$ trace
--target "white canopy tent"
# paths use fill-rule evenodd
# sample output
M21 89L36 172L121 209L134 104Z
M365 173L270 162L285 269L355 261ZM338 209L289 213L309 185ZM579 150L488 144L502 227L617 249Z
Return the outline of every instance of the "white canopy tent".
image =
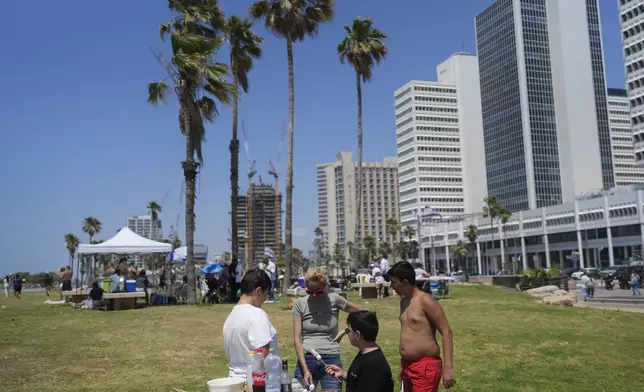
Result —
M78 248L78 254L102 254L106 253L119 254L154 253L170 253L173 245L154 241L141 236L135 233L127 227L123 227L117 234L105 242L98 244L80 244Z

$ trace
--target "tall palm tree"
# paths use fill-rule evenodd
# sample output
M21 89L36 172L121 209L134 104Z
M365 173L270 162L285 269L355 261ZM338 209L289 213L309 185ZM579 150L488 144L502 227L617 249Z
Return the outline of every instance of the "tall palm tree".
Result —
M99 233L102 229L102 224L98 218L92 217L88 217L83 220L82 225L82 229L84 233L88 234L89 238L89 243L91 244L95 235ZM94 254L86 257L91 257L92 261L90 269L90 276L91 274L90 280L94 278L95 270L95 259Z
M286 263L284 278L286 282L290 281L291 275L291 263L293 259L292 250L292 221L293 167L294 109L295 98L294 81L293 43L302 41L307 37L312 37L317 35L321 24L332 19L334 12L334 0L259 0L252 4L249 11L252 17L258 19L262 18L268 30L285 39L287 48L289 99L289 118L287 162L285 219L285 241ZM285 294L289 285L282 285Z
M195 286L196 281L194 257L195 205L196 179L199 167L203 163L202 146L205 136L204 122L213 122L218 112L216 101L227 104L231 103L236 92L234 86L224 79L228 74L227 66L214 60L215 53L220 47L223 41L221 34L226 25L225 17L216 0L169 0L169 9L177 15L168 23L160 26L161 38L170 36L172 55L170 62L157 55L169 75L162 81L148 84L148 103L156 104L166 98L170 89L167 79L173 83L172 90L179 101L179 127L185 138L186 159L181 164L184 172L185 182L186 209L185 214L187 256L188 296L188 304L197 303Z
M69 255L69 265L73 267L74 257L77 249L80 243L80 241L78 237L72 233L69 233L64 236L66 247L68 251Z
M151 218L153 225L157 222L159 216L162 211L162 207L155 201L149 201L147 207L148 212Z
M403 240L401 240L395 243L395 252L401 256L402 261L407 261L409 250L409 248L408 243Z
M454 255L458 261L456 268L459 269L464 257L466 257L469 252L469 249L467 245L461 240L459 240L456 244L452 246L451 250Z
M371 236L367 236L362 239L362 240L366 254L367 264L371 259L376 253L376 243L375 239ZM359 260L360 263L364 260Z
M495 196L488 196L484 198L484 204L483 208L484 214L488 216L490 220L490 224L492 240L492 248L494 248L494 220L498 217L499 213L500 207ZM489 255L487 255L487 248L486 250L486 254L488 261L488 269L491 263L491 259Z
M512 216L512 213L503 206L501 204L499 207L499 218L501 226L502 232L503 237L501 241L501 246L507 251L508 247L507 246L506 225ZM508 253L505 257L511 257ZM514 269L514 262L513 267Z
M479 235L479 231L477 226L473 224L471 224L466 228L465 235L468 239L470 243L470 247L472 254L472 260L474 260L474 253L475 245ZM467 261L466 263L466 274L467 272ZM479 271L480 274L483 271Z
M385 228L386 232L390 237L390 244L395 245L392 248L392 262L395 263L397 247L395 246L396 242L395 236L397 235L400 230L400 225L397 220L393 217L388 217L385 222Z
M388 50L383 41L388 38L385 33L373 27L373 21L369 18L356 17L351 26L345 25L346 36L338 46L337 50L341 63L348 62L354 69L356 76L356 81L358 108L358 132L357 136L358 146L358 172L356 184L356 224L355 228L356 238L359 238L358 234L361 222L362 184L363 135L362 122L362 83L370 81L372 76L372 70L375 64L379 64L381 60L385 58Z
M382 242L379 247L378 249L378 253L383 254L391 254L392 252L392 246L387 242Z
M259 59L263 53L260 47L264 40L252 32L252 23L248 20L234 14L227 20L226 33L230 50L230 63L233 79L233 84L237 93L233 101L233 113L232 136L229 148L231 161L230 166L231 196L231 242L232 258L237 259L239 243L237 221L237 211L239 184L239 149L238 128L239 98L242 92L247 93L249 89L248 75L253 66L254 59Z

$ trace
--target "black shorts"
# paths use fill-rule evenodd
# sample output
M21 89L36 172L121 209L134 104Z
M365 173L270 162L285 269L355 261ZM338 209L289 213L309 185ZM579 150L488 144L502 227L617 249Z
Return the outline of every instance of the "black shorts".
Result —
M61 290L64 291L71 291L72 289L72 285L70 280L65 280L67 281L63 281Z
M15 285L14 288L14 292L18 294L20 294L22 290L22 286L20 285Z

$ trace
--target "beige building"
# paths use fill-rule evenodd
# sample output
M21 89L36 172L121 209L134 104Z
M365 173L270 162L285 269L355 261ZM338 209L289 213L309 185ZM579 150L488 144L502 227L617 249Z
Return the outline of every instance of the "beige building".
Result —
M631 122L631 118L629 108L629 102L626 90L620 89L608 88L608 116L610 125L612 153L615 182L615 186L620 187L628 186L634 184L644 183L644 167L636 165Z
M338 243L347 251L346 243L351 242L355 243L356 203L356 180L358 169L357 163L353 161L352 152L339 152L336 157L336 162L317 164L318 212L318 225L324 232L323 240L325 249L332 255L334 245ZM361 226L358 238L369 236L373 237L377 243L388 242L385 223L388 217L393 217L400 222L398 199L398 187L397 158L386 158L381 162L363 162L363 192L361 222Z

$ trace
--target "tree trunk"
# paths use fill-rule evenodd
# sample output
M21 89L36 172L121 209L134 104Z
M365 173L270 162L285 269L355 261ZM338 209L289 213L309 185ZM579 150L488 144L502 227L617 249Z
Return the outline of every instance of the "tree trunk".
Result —
M492 237L491 248L494 249L494 230L493 219L491 215L490 219L491 225L491 231ZM493 264L492 261L492 260L491 256L488 256L488 269L492 267L492 265L494 265L494 267L492 273L494 273L496 269L496 262L495 260Z
M356 180L356 217L354 236L354 243L358 248L362 248L362 239L360 238L361 216L362 192L362 170L363 148L362 112L362 97L360 73L356 71L356 82L358 106L358 133L357 137L358 141L358 172Z
M285 222L285 242L286 262L284 278L284 282L282 286L283 293L286 294L287 290L290 285L293 256L292 251L292 212L293 207L292 203L293 191L293 167L294 127L294 75L293 52L293 42L291 38L287 37L288 76L289 100L289 125L287 141L288 146L287 151L287 168L286 189Z
M233 81L237 94L234 99L233 106L233 122L232 137L229 148L231 160L230 167L231 193L231 252L233 260L238 258L238 238L237 215L238 194L239 186L239 151L238 128L238 103L239 85L236 72L233 76Z
M185 183L186 208L185 212L186 238L187 256L186 266L188 281L188 286L187 303L193 305L197 303L196 292L196 283L194 253L194 244L195 216L194 211L196 192L196 180L198 163L194 162L193 154L194 150L191 134L192 130L190 109L184 106L184 127L186 135L186 161L182 162L182 166L184 171ZM181 105L186 105L191 98L185 96Z

